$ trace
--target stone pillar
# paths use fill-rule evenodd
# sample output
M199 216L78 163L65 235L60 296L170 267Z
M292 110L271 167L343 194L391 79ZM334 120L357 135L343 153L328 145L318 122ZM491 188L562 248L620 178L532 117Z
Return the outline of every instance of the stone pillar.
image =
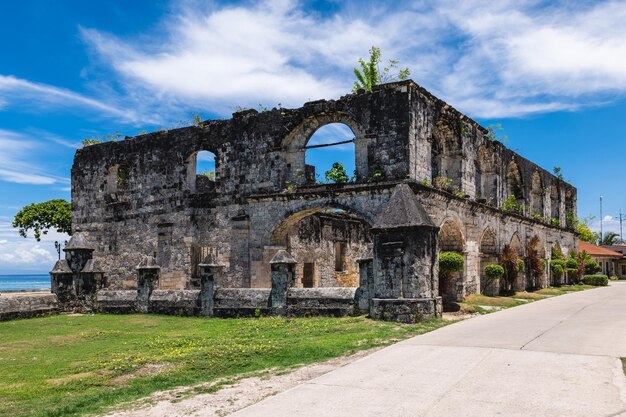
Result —
M68 311L72 310L76 303L76 293L74 287L73 273L65 259L61 259L56 262L52 271L50 271L51 281L51 292L57 296L59 311Z
M438 228L434 225L411 189L407 184L399 184L395 189L389 201L374 223L372 230L374 241L373 272L373 293L370 305L370 314L371 318L409 322L413 322L441 315L442 302L438 294Z
M155 258L151 256L147 256L136 268L137 274L137 289L136 308L139 313L149 313L149 303L150 297L153 291L158 285L158 281L160 274L160 268L157 264Z
M270 294L269 305L272 312L279 314L286 314L287 304L287 292L289 287L293 286L295 265L298 263L289 253L284 250L279 250L270 262L272 285Z
M200 302L200 315L208 317L213 317L214 313L215 278L218 273L223 269L223 265L213 264L199 264L201 279Z
M81 272L75 276L75 285L77 298L84 312L91 312L95 309L97 291L103 287L103 273L93 259L88 259Z
M358 259L359 271L359 287L356 292L355 297L355 305L360 313L368 313L370 308L371 299L374 292L373 267L373 257Z

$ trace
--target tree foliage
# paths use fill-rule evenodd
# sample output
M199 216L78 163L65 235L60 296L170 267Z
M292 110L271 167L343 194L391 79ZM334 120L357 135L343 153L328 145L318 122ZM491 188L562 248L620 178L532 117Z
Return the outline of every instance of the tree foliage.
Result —
M505 288L508 292L512 290L519 271L519 260L517 253L509 244L505 244L500 255L500 263L504 269L505 273L504 277L505 279Z
M576 224L576 230L579 235L579 239L583 241L595 244L599 241L600 238L599 233L592 231L589 226L590 221L593 220L593 216L589 216L591 217L586 217L577 221Z
M619 234L614 232L607 232L602 239L601 244L602 245L614 245L618 244L623 243L619 237Z
M34 203L24 207L16 214L12 223L13 227L19 228L19 235L26 237L29 230L33 231L34 237L39 242L41 238L41 234L47 234L49 230L56 229L57 232L71 234L71 204L65 200L61 199L57 199L39 203Z
M441 252L439 256L439 268L440 272L446 276L459 271L463 269L464 261L463 256L455 252Z
M354 84L353 91L356 92L360 89L371 92L373 87L382 83L407 80L411 71L407 68L399 69L397 73L391 73L392 70L398 69L399 64L399 60L389 60L389 64L381 69L382 59L381 49L373 46L369 51L369 59L367 62L361 58L358 60L360 68L354 68L354 73L356 77Z
M487 278L492 279L498 279L503 277L505 273L504 269L501 265L495 264L488 264L487 266L486 264L484 271Z
M341 184L349 182L349 177L342 163L338 162L334 162L330 170L325 173L326 180L334 183Z

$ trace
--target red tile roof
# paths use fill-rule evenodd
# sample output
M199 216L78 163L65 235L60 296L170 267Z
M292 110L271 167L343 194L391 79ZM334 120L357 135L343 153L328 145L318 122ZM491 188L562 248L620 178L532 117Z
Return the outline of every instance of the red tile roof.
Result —
M579 241L579 251L584 251L588 254L592 256L599 257L609 257L622 258L624 255L620 253L600 246L594 245L590 243L582 241Z

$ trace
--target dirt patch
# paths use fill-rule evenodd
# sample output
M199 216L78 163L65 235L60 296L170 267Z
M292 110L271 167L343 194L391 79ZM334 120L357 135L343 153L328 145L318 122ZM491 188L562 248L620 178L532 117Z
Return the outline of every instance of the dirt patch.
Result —
M112 379L111 382L114 385L125 385L131 380L138 377L147 377L154 376L159 374L170 370L174 368L173 364L165 363L161 363L157 364L149 364L145 365L139 369L131 373L125 374L118 377Z
M211 383L156 393L149 397L125 406L126 410L114 412L105 417L181 417L185 416L220 417L228 415L256 403L269 396L279 393L341 367L372 353L379 348L359 352L353 355L347 356L316 364L305 366L292 371L267 370L254 376L235 380L222 379ZM197 392L209 392L200 394Z
M86 373L81 373L70 375L66 377L49 379L46 381L55 385L60 385L69 382L89 377L95 376L97 374L93 372L84 372Z

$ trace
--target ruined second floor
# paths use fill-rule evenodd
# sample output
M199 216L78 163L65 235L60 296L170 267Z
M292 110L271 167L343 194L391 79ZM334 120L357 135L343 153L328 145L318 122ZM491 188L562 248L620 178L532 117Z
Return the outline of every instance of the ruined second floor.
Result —
M282 193L314 186L315 174L306 162L310 139L317 130L328 124L339 123L348 127L353 135L355 175L351 181L364 184L410 179L477 202L501 208L561 227L576 216L576 188L510 150L492 137L487 130L411 81L381 85L370 93L361 92L344 96L336 100L321 100L307 103L299 109L276 108L266 111L247 110L234 113L230 120L211 120L184 128L155 132L119 141L89 146L77 152L72 170L73 209L76 223L91 222L110 217L115 210L139 213L162 212L164 206L179 211L189 208L206 208L239 202L252 195ZM198 156L203 150L214 156L214 173L198 173Z

